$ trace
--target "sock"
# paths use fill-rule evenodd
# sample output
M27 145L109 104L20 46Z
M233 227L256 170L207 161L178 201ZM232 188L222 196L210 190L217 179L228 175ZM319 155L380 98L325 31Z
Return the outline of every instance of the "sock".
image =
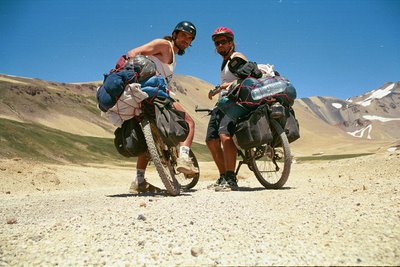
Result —
M144 182L145 178L144 180L145 174L145 170L141 169L137 169L136 180L136 184L138 185L143 182Z
M235 179L235 172L233 171L226 171L225 176L225 177L227 180L234 179Z
M187 146L180 146L179 152L179 156L180 158L184 158L188 159L189 158L189 154L190 148Z

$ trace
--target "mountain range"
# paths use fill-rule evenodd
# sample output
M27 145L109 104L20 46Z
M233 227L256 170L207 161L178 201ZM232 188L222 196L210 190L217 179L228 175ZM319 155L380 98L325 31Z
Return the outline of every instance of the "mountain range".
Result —
M295 156L330 155L360 153L374 153L395 150L400 147L400 82L388 82L379 87L366 92L360 96L354 96L345 100L327 96L317 96L296 99L293 107L300 125L301 138L290 145ZM73 83L63 83L6 75L0 75L0 118L25 124L31 124L40 125L75 135L108 138L113 138L114 126L104 118L100 114L95 97L96 91L101 82ZM170 89L173 96L195 120L196 124L195 142L203 145L209 117L202 113L195 113L195 106L212 109L217 99L209 100L207 94L214 86L195 77L183 75L175 75ZM8 149L3 143L2 149Z

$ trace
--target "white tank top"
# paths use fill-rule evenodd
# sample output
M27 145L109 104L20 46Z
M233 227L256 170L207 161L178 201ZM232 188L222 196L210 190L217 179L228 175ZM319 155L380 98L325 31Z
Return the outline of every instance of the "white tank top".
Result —
M238 52L234 52L230 57L229 59L226 63L223 69L220 74L221 84L227 82L233 82L233 81L238 79L229 69L228 65L230 61Z
M228 65L230 61L238 52L234 52L229 58L221 72L220 75L221 84L227 82L229 83L234 81L238 79L229 69ZM228 92L228 89L221 90L219 97L223 96L224 95Z
M171 50L173 57L173 59L171 64L164 63L158 58L156 56L150 55L147 57L150 59L155 63L158 74L163 76L167 84L171 81L176 63L175 58L175 54L173 50L173 45L170 41Z

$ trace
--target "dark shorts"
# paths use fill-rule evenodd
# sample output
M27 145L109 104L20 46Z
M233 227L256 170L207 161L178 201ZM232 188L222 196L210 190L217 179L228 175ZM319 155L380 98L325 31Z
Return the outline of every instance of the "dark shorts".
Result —
M226 116L223 112L218 109L214 109L211 113L206 136L206 141L212 140L214 139L218 139L220 134L227 134L225 135L233 136L235 131L235 121L230 118L231 117Z

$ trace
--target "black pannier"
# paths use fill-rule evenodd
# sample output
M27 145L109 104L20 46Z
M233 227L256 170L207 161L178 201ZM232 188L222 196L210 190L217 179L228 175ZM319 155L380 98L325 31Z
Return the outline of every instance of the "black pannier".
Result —
M116 129L114 133L115 136L114 140L114 144L118 152L122 155L126 157L135 157L147 151L147 145L145 141L144 135L140 125L134 118L132 118L123 122L122 126Z
M288 112L289 114L290 115L286 118L285 127L284 127L289 143L293 142L300 138L300 135L299 124L297 120L294 115L294 111L292 110Z
M164 142L169 146L176 146L181 142L185 141L189 133L189 126L185 119L185 112L175 109L169 99L165 99L165 101L163 101L159 98L154 101L156 124L159 131Z
M300 138L300 133L299 124L296 118L295 119L295 114L293 109L287 109L286 112L286 116L283 118L279 120L281 125L283 128L285 132L289 142L290 144ZM274 142L273 142L275 147L280 146L282 145L280 139L281 138L274 138Z
M241 121L236 125L235 135L239 146L244 149L248 149L253 147L257 147L264 144L269 143L273 140L273 136L271 130L269 122L268 109L268 105L262 105L250 114L248 118Z

